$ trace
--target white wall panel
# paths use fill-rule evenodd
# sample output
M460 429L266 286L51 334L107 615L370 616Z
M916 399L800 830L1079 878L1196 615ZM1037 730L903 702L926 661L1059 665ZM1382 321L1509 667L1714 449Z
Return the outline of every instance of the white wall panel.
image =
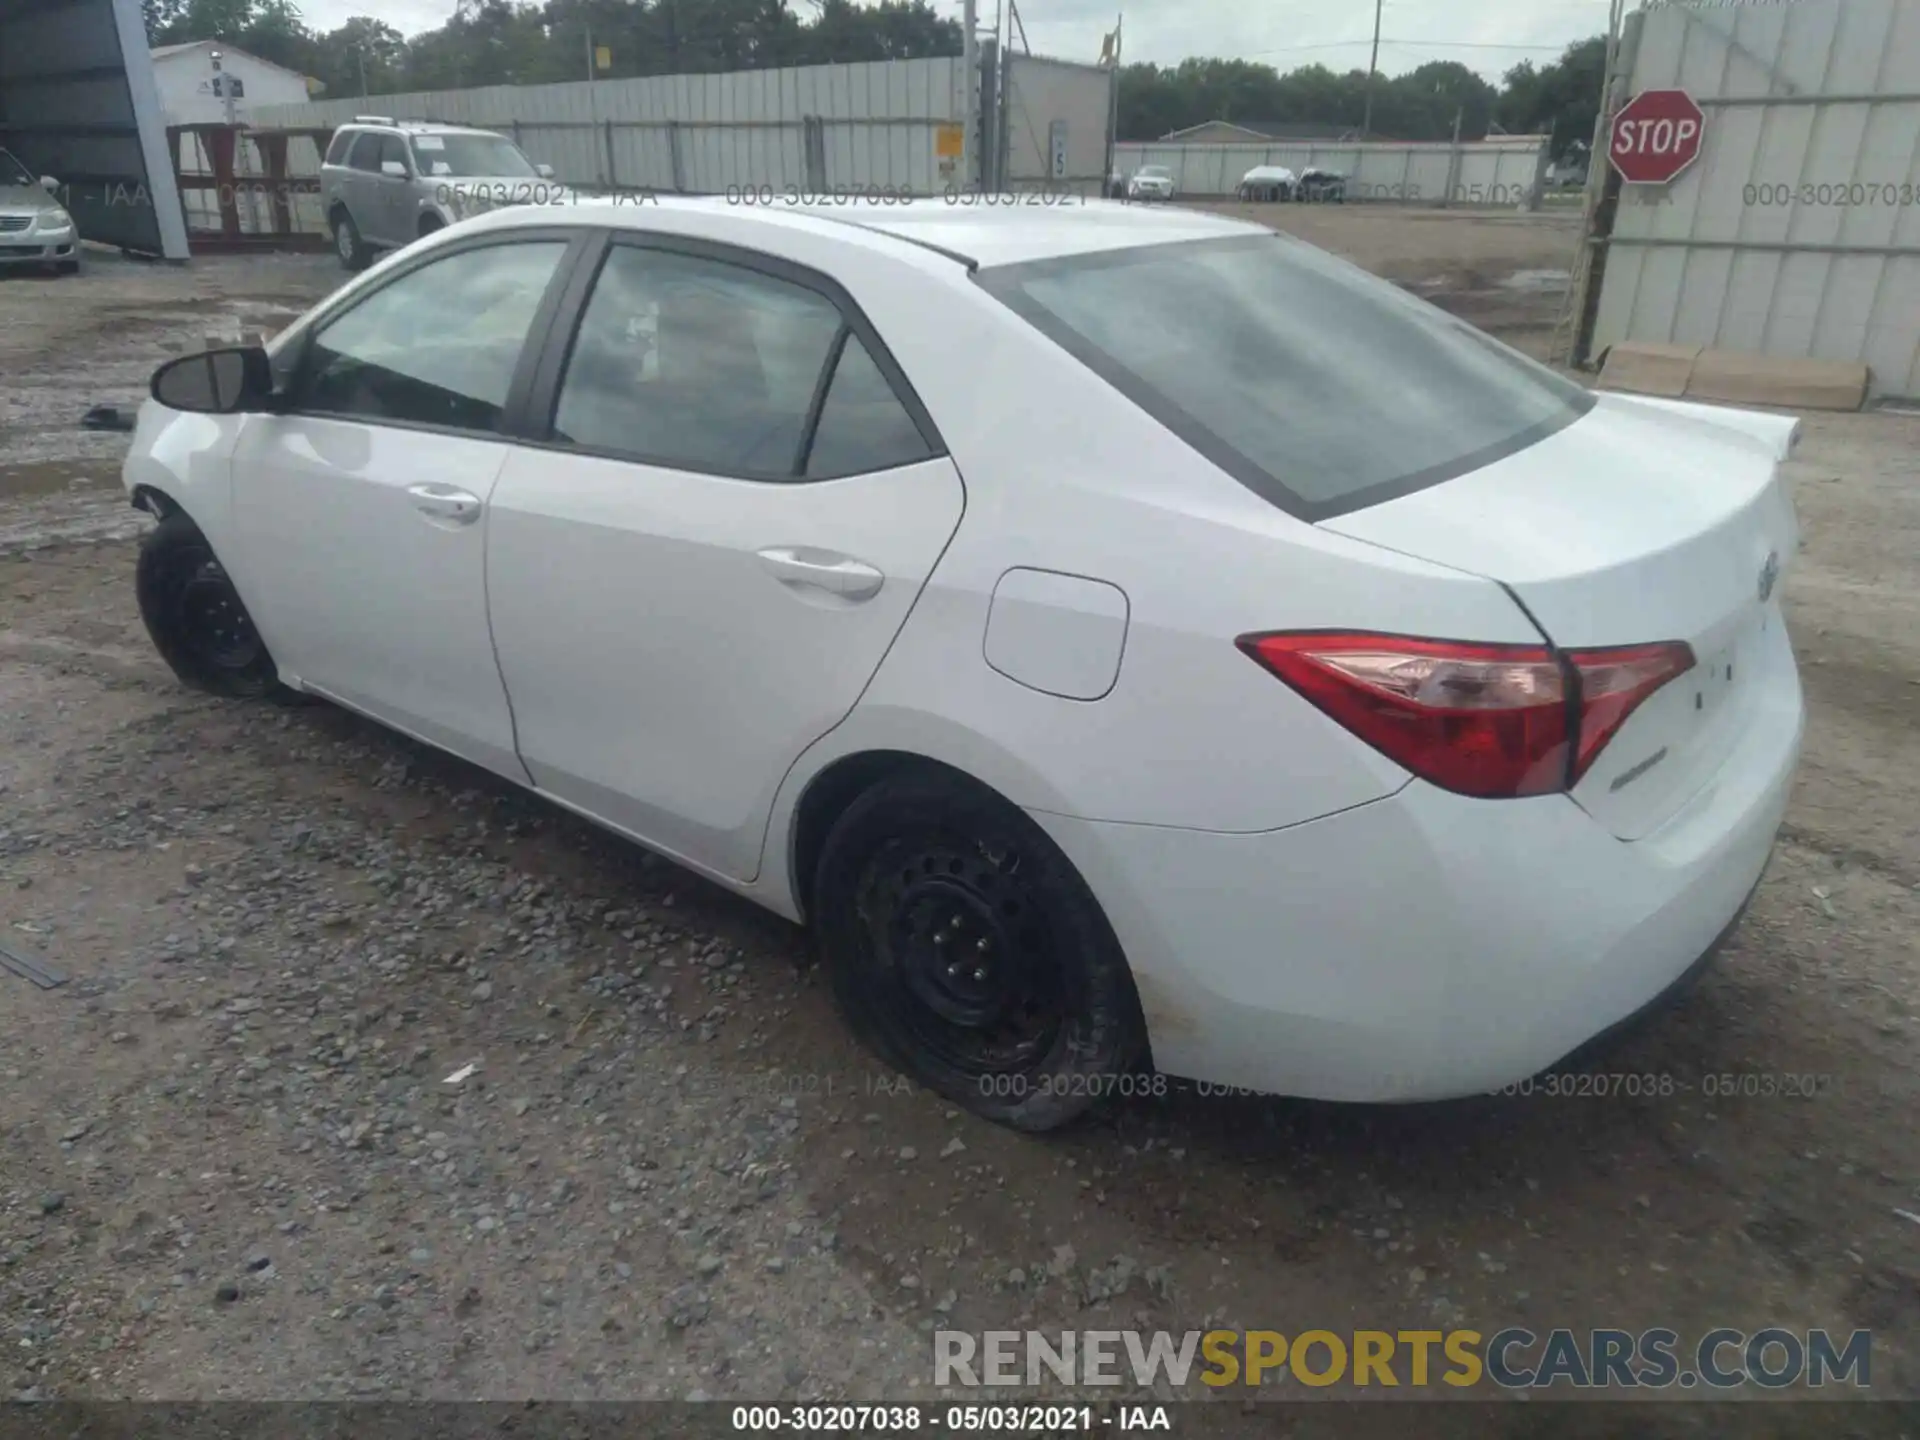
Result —
M1147 164L1165 165L1173 172L1179 194L1198 197L1233 196L1244 174L1256 166L1283 166L1297 172L1314 167L1347 175L1349 199L1435 204L1518 206L1531 196L1543 162L1547 137L1526 136L1460 144L1310 143L1231 144L1127 143L1116 147L1116 167L1126 175Z
M513 133L530 156L569 182L724 193L731 189L890 188L928 194L943 187L934 152L936 128L963 116L962 63L957 57L514 87L506 86L313 102L262 110L261 123L289 126L339 124L360 113L433 118ZM810 175L807 163L806 123L820 121L825 175Z
M1666 3L1643 13L1627 92L1674 87L1687 89L1708 115L1701 158L1669 187L1625 186L1609 248L1591 351L1625 340L1670 340L1778 355L1867 361L1876 395L1920 396L1920 0L1800 0L1796 3Z
M1007 59L1006 174L1011 189L1043 184L1097 192L1106 176L1111 115L1111 72L1102 68L1015 54ZM1066 126L1066 175L1053 175L1051 126L1061 120Z

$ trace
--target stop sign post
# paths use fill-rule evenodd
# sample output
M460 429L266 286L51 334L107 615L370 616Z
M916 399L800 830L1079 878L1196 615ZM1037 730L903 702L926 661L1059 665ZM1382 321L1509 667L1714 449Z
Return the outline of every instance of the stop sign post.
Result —
M1613 123L1609 147L1610 161L1626 182L1638 184L1668 184L1697 160L1703 144L1705 113L1685 90L1649 90L1636 95L1618 114Z

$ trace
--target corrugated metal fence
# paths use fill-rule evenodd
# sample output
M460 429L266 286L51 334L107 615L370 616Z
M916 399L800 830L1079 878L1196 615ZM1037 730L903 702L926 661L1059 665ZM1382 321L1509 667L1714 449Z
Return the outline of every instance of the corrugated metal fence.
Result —
M1662 4L1636 17L1626 93L1662 88L1686 89L1707 114L1701 158L1669 186L1625 186L1609 240L1590 353L1629 340L1701 345L1782 356L1867 362L1875 394L1920 398L1920 0L1804 0L1792 3Z
M363 113L471 124L511 134L534 161L551 165L568 182L710 194L748 186L807 190L877 186L893 192L932 194L961 181L939 142L965 115L962 60L943 58L709 74L400 94L261 108L255 123L274 126L342 123Z
M1477 142L1393 143L1276 142L1267 144L1127 143L1116 147L1116 169L1127 176L1144 165L1163 165L1172 172L1179 195L1194 197L1232 197L1248 171L1258 166L1283 166L1297 173L1313 167L1345 174L1348 198L1420 205L1474 205L1516 207L1537 203L1544 183L1549 141L1546 136L1506 136Z

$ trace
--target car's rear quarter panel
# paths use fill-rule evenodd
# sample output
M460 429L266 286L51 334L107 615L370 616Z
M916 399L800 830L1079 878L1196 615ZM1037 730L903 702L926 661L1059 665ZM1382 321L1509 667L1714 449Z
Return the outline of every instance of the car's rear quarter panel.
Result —
M1532 625L1495 584L1315 529L1254 496L964 277L915 296L913 312L873 314L951 446L968 489L967 515L863 699L846 721L803 756L774 816L773 836L786 836L804 780L847 754L882 749L921 753L963 769L1023 807L1082 819L1242 833L1274 830L1375 800L1402 787L1407 773L1321 715L1235 647L1240 634L1268 629L1357 628L1537 643ZM982 650L995 585L1015 566L1104 580L1127 593L1129 624L1117 683L1098 701L1064 699L1018 684L988 665Z

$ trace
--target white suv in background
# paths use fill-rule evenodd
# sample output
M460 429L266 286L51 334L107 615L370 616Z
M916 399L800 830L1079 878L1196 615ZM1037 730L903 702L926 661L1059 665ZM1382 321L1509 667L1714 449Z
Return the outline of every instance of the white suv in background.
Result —
M336 251L344 268L357 271L369 263L375 250L400 247L476 211L501 204L557 204L564 192L552 182L552 167L533 163L510 139L492 131L428 121L399 121L383 116L358 116L334 134L321 168L321 192Z

